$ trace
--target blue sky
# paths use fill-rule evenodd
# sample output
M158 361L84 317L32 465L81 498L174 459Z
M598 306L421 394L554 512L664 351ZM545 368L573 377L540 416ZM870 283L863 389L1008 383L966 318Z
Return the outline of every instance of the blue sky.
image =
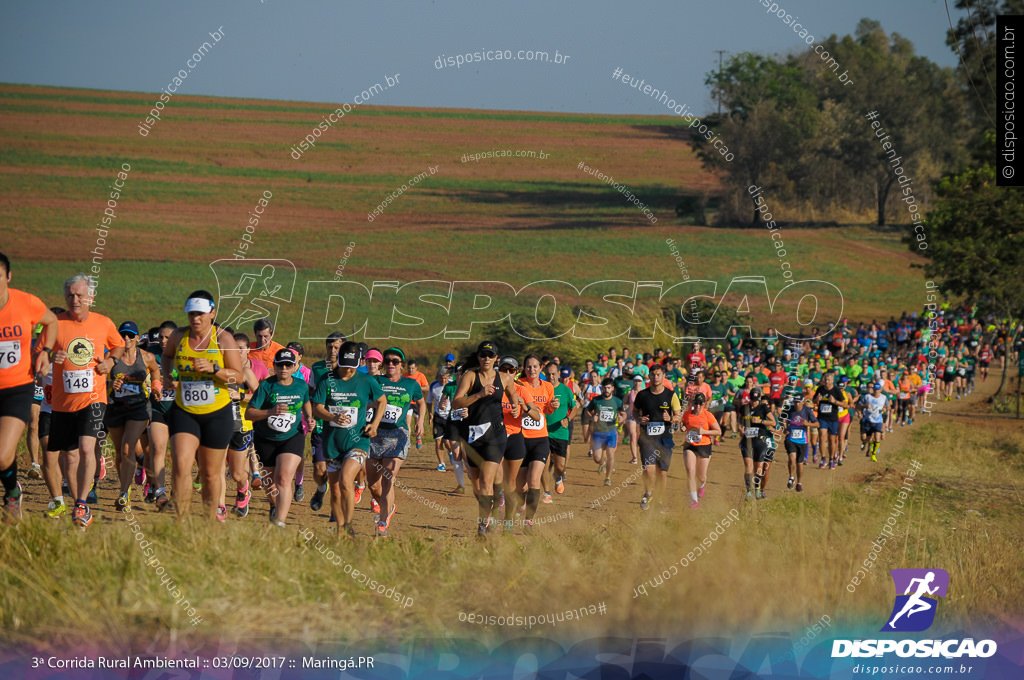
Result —
M189 94L344 103L389 75L400 74L397 85L374 97L372 104L382 105L632 114L665 114L662 105L609 79L615 67L642 78L698 113L713 108L703 78L718 62L716 50L784 53L802 46L796 34L757 0L596 2L547 0L343 2L339 0L182 0L178 2L7 0L0 3L0 81L7 82L147 92L160 91L211 33L223 25L224 38L189 75L177 94ZM781 0L777 2L819 38L852 33L862 16L880 21L885 29L909 38L920 53L945 66L956 66L956 56L943 44L948 21L943 0L857 0ZM513 59L436 68L437 58L490 50L534 50L570 56L563 64Z

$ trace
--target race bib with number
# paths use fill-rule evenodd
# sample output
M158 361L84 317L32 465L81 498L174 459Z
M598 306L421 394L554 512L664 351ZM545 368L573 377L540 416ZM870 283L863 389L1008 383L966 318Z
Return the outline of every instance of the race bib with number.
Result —
M656 436L664 434L666 430L664 422L651 422L647 425L646 432L648 436Z
M823 403L825 402L819 404L819 414L827 414L832 413L833 404L829 403Z
M450 412L449 419L454 422L463 420L468 413L468 409L455 409Z
M141 394L140 385L125 383L114 394L115 398L124 398Z
M756 427L748 427L744 429L744 437L750 438L757 437L759 433L759 429Z
M64 389L65 393L72 394L88 393L93 391L93 379L94 373L92 369L84 369L80 370L70 371L65 370L63 373Z
M443 418L447 418L450 412L450 404L447 399L443 399L438 402L438 406L436 412L438 416ZM440 404L444 404L443 406Z
M693 429L687 431L686 439L687 443L698 444L702 441L702 435L700 434L698 429Z
M789 440L795 443L801 444L806 442L806 430L802 429L795 429L790 432Z
M0 342L0 369L5 369L13 367L20 363L22 355L21 350L21 340Z
M961 376L964 376L966 371L964 368L958 368L957 370L957 374Z
M382 423L393 424L398 422L402 412L402 408L399 406L387 404L382 417Z
M283 433L288 433L297 419L296 415L291 413L284 413L286 414L274 415L269 416L267 420L269 427L276 432Z
M182 402L185 407L193 407L210 405L214 403L215 397L213 381L208 380L206 381L189 381L183 382L181 386L182 392Z
M338 405L327 406L328 411L333 415L347 415L350 421L346 424L340 424L333 419L328 422L333 427L346 429L350 429L356 426L358 419L358 410L354 407L350 407Z
M614 421L614 409L608 408L599 408L599 418L601 422L609 423Z
M487 432L491 426L491 423L485 423L481 425L469 425L469 433L468 442L472 443L483 437Z
M899 398L904 400L909 398L909 392L903 391L902 390L899 394Z
M42 400L45 396L45 386L36 384L34 386L34 400Z
M530 430L534 431L543 429L544 425L543 420L534 420L528 416L524 416L521 421L522 429L526 430Z
M176 389L172 388L162 390L161 395L160 401L165 402L174 401L176 394Z

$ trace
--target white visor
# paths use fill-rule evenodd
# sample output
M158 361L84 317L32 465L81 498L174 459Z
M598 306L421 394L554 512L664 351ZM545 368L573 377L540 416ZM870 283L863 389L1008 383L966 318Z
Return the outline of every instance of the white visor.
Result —
M185 313L197 312L206 313L212 312L214 309L214 303L208 299L202 298L189 298L186 302L185 309Z

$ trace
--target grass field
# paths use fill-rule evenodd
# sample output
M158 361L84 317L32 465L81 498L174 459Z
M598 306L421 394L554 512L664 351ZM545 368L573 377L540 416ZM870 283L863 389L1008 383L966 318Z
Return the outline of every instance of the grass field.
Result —
M665 240L675 240L692 278L716 280L720 296L734 276L764 276L773 296L785 283L773 243L764 230L719 230L689 225L675 216L674 206L683 197L716 190L718 182L690 152L680 119L358 107L321 135L315 147L294 160L290 152L333 105L177 96L146 138L137 133L137 123L151 105L145 95L2 84L0 92L0 219L4 234L2 247L15 261L15 284L59 305L62 280L89 267L110 186L123 162L131 166L102 255L98 311L116 318L135 317L142 327L180 317L182 299L192 288L217 288L208 263L232 256L241 241L249 214L265 190L273 196L250 237L249 257L290 259L297 267L296 298L280 310L280 339L296 339L307 281L331 280L349 242L356 243L342 276L370 286L374 280L498 280L519 288L533 281L556 279L578 286L607 279L679 281L681 274ZM846 315L854 319L883 318L922 306L920 259L906 250L896 232L849 224L843 228L783 230L786 254L796 279L829 281L843 292ZM648 204L659 222L653 225L615 189L577 168L580 161L615 178ZM546 158L496 158L462 162L462 156L494 149L520 149L547 154ZM409 180L432 167L437 171L402 193L371 224L365 216ZM435 339L410 343L411 353L429 357L449 348L451 340Z

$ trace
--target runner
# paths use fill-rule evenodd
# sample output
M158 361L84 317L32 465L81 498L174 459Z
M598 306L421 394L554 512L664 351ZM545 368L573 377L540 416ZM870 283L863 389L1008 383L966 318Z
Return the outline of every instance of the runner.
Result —
M837 466L840 453L839 407L849 409L850 405L844 392L836 386L833 372L827 372L824 377L822 384L817 387L813 399L818 411L819 430L821 439L821 457L819 467L823 469L827 466L834 470Z
M123 340L125 347L122 357L117 359L110 372L109 403L105 417L107 430L114 443L116 467L120 483L120 493L115 504L118 510L129 509L132 481L141 486L145 482L144 463L144 451L139 442L151 419L152 408L149 400L151 393L162 394L160 367L152 355L139 349L138 344L139 332L137 324L132 321L125 321L118 328L118 332ZM140 476L137 470L144 470Z
M634 411L633 408L635 401L636 395L645 388L645 381L642 375L634 375L633 380L633 388L628 392L626 401L623 404L626 414L626 421L620 428L625 431L631 456L630 464L637 464L639 459L639 436L640 430L639 425L633 416ZM613 461L609 466L614 467Z
M684 448L685 464L690 495L690 508L697 508L699 504L698 498L704 498L708 467L712 451L712 437L719 437L722 431L716 419L705 409L706 395L699 392L693 396L691 408L682 415L682 428L685 432L686 442Z
M315 425L310 437L311 452L314 465L314 477L317 487L310 504L311 509L316 512L322 508L324 496L328 490L327 467L323 444L324 421L319 418L315 418ZM340 332L333 332L325 339L325 359L315 362L311 368L311 394L314 394L321 381L336 368L338 352L346 337Z
M750 393L750 421L751 427L746 433L749 441L752 437L761 443L753 442L752 450L754 454L753 461L756 466L754 476L754 487L757 499L762 500L766 498L766 489L769 473L775 454L775 437L778 433L778 420L771 404L762 398L762 394L760 388L753 388Z
M270 500L269 521L279 527L285 527L293 496L292 489L295 474L301 462L305 444L303 422L311 425L312 417L308 383L297 376L298 354L293 350L285 348L278 351L274 359L274 375L261 382L252 397L246 410L246 417L253 422L253 442L267 482L264 486Z
M92 523L93 517L87 502L95 502L94 488L100 448L96 445L103 432L103 422L107 406L107 377L116 360L122 356L124 345L109 317L90 311L93 297L91 280L86 274L77 274L64 283L65 299L68 311L58 316L59 330L53 361L55 369L53 378L51 433L47 449L62 452L70 492L76 501L73 516L74 523L83 530Z
M503 495L505 499L504 518L504 528L507 533L513 530L513 514L526 500L526 485L518 485L519 473L526 454L525 440L522 431L522 422L520 416L528 406L530 395L519 381L515 381L513 385L518 397L517 402L510 402L504 393L502 399L503 421L507 437L507 444L502 463ZM510 355L501 358L499 362L499 372L513 377L519 372L519 364L516 358Z
M249 353L250 358L263 364L270 375L274 372L273 361L278 351L285 347L273 340L274 326L270 318L263 318L255 321L253 327L255 339Z
M237 410L232 438L228 446L227 459L230 475L236 486L236 496L234 511L240 517L246 517L249 511L251 496L250 486L263 489L262 465L252 445L254 425L247 413L248 406L261 381L269 377L263 364L249 358L250 339L243 333L235 333L233 336L238 347L243 376L241 384L236 387L229 384L229 392L234 406ZM219 503L224 506L226 491L223 491ZM250 483L250 467L252 478Z
M306 382L308 386L312 389L312 380L311 369L303 364L304 348L301 343L295 341L287 343L286 348L291 350L296 354L298 363L294 374L300 379ZM300 463L294 477L295 482L295 486L293 498L294 502L301 502L305 499L304 482L305 459L303 454L300 458ZM304 436L309 435L310 433L308 421L303 420L301 424L302 432Z
M50 373L50 359L59 335L58 317L36 296L8 287L11 280L11 264L7 256L0 252L0 267L4 268L0 276L0 329L3 339L0 343L0 478L4 491L4 508L9 522L21 519L21 486L17 479L17 446L30 418L36 380ZM31 333L38 324L42 324L43 328L34 356L31 345Z
M871 394L862 396L857 405L862 414L861 427L861 450L867 449L866 456L870 456L871 462L877 462L877 454L882 437L883 423L883 413L889 401L882 393L882 382L874 382Z
M569 378L571 371L567 368L560 368L558 364L551 362L546 366L547 377L553 388L554 399L560 404L548 417L548 429L549 445L551 453L550 462L551 473L554 479L556 492L560 494L564 493L564 478L569 454L570 434L570 425L577 412L577 404L571 389L561 381Z
M429 383L426 377L422 372L418 370L418 365L416 361L410 359L407 365L408 367L405 376L413 379L419 384L423 394L427 395L429 388ZM422 436L416 438L416 449L422 448ZM418 412L411 409L408 411L412 418L418 418ZM409 429L412 429L412 422L408 423ZM420 428L420 432L424 431L425 426Z
M599 465L598 471L605 474L604 486L612 486L611 474L614 469L615 453L618 441L617 425L625 422L627 412L621 400L614 395L614 382L610 379L605 379L601 384L602 392L601 396L593 398L587 406L593 423L593 431L591 435L591 446L592 460ZM634 397L637 392L632 392ZM642 378L638 377L642 383Z
M526 402L528 407L520 420L526 453L523 463L525 467L520 469L516 482L519 488L527 487L524 526L527 532L533 529L533 521L542 495L541 484L551 450L548 435L548 418L560 408L559 400L555 395L552 383L540 380L541 366L540 358L534 355L527 355L524 359L523 366L524 370L519 382L527 396ZM546 492L543 495L543 503L552 503L551 494Z
M985 343L979 352L978 357L983 383L987 380L989 368L993 355L993 353L989 344Z
M377 381L365 374L357 371L361 357L358 344L350 341L343 343L339 349L334 369L319 381L312 399L314 417L324 420L323 447L331 493L331 503L333 514L339 522L338 537L355 537L352 522L355 508L354 485L357 473L363 468L370 446L370 438L375 436L387 405L387 400ZM366 418L368 404L375 410L371 423Z
M493 485L507 445L507 436L503 423L501 401L503 392L513 404L517 398L511 375L496 372L497 346L489 341L483 341L478 347L475 356L476 363L467 368L460 380L452 402L453 409L468 409L468 414L460 425L460 442L470 466L479 469L479 477L473 483L479 506L478 521L478 535L485 535L492 522L491 514L498 502Z
M188 296L184 309L189 318L189 327L176 329L169 338L161 364L163 384L171 384L171 370L177 368L179 383L174 404L167 416L171 440L174 505L179 518L185 518L191 511L192 491L189 487L193 462L197 461L202 482L202 496L207 512L222 522L226 520L226 507L219 504L225 481L226 452L234 431L234 419L229 386L241 383L243 375L241 359L233 336L225 330L214 326L215 306L213 296L205 290L198 290Z
M667 510L667 503L663 500L668 471L670 466L673 445L671 425L679 422L681 417L678 397L664 386L664 367L660 364L655 364L650 367L651 386L641 391L634 401L634 416L640 426L639 446L644 473L644 483L645 491L641 501L641 508L645 510L649 508L653 493L657 494L663 512Z
M784 444L788 457L789 477L787 488L794 489L798 492L803 492L802 477L802 472L808 458L808 433L811 429L808 425L816 425L818 421L814 414L810 398L796 397L793 407L789 410L785 425L787 434Z
M419 383L410 377L403 377L402 366L405 362L405 354L400 348L392 347L383 352L384 375L376 378L386 398L385 410L377 433L370 441L369 459L367 465L367 481L371 493L378 509L375 521L377 537L387 537L389 527L396 510L394 486L403 462L406 458L410 447L409 420L408 414L415 406L416 422L413 436L418 439L422 437L426 411L424 396Z
M449 456L456 479L457 485L452 492L460 495L465 493L464 477L465 473L466 453L460 442L460 434L462 422L468 414L468 409L454 409L451 405L458 386L465 372L461 363L453 367L449 381L442 390L441 404L440 408L448 411L448 418L445 427L445 434L444 441L449 451Z
M585 444L590 442L592 433L594 426L594 422L587 407L593 398L598 397L602 394L602 387L601 380L596 370L592 370L586 373L587 380L585 381L583 391L583 413L581 416L581 422L583 434L583 441ZM593 365L592 361L588 360L586 365Z
M428 387L425 393L426 404L431 416L431 429L435 447L435 453L438 464L436 470L445 473L447 469L442 456L444 449L444 438L445 426L449 409L441 411L440 407L441 401L441 393L447 382L448 370L442 367L438 372L435 380Z
M162 391L151 390L150 407L151 418L148 433L149 443L145 455L144 466L148 480L146 493L144 499L146 503L155 503L158 511L164 511L169 502L166 492L166 457L169 435L167 415L173 404L178 384L176 369L172 368L170 384L161 383ZM172 333L177 327L173 321L165 321L154 333L148 348L158 366L161 366L164 350Z

